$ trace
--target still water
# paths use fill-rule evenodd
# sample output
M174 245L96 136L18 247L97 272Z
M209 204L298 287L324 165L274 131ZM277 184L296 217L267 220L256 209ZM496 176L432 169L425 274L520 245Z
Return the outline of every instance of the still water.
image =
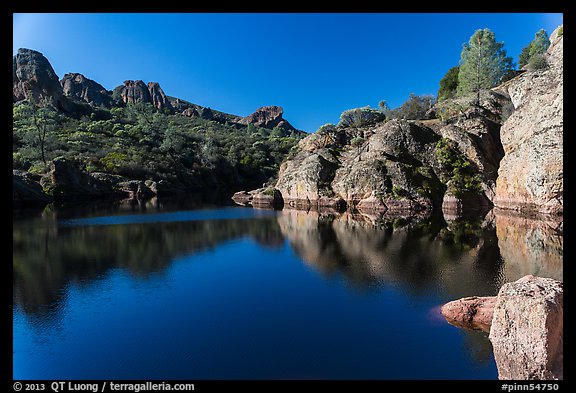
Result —
M556 223L494 214L468 219L453 217L411 218L289 210L277 211L228 206L162 203L154 199L145 203L44 209L13 213L13 379L382 379L497 379L497 371L486 333L462 330L445 323L437 308L446 301L473 295L495 295L502 284L529 274L562 279L563 236Z

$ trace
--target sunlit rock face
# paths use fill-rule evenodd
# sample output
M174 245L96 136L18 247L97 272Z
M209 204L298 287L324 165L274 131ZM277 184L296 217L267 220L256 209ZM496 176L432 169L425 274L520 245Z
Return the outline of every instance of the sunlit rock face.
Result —
M516 281L504 284L499 292L495 306L489 338L493 346L495 360L498 368L499 380L544 380L563 379L563 282L548 278L535 277L530 274Z
M515 110L502 126L500 133L505 155L500 164L494 199L495 206L506 209L528 212L559 214L563 213L563 35L557 34L562 26L552 33L550 46L545 56L549 65L547 69L527 72L512 80L504 87L514 104Z
M131 104L140 102L145 103L149 103L158 109L162 109L165 108L169 110L173 110L172 105L157 81L146 84L141 80L125 80L123 85L119 86L114 89L115 94L119 97L124 104Z
M13 102L31 99L37 102L43 99L47 99L57 108L66 111L70 109L70 104L64 95L58 77L47 58L41 53L34 50L21 48L13 58Z
M238 123L247 125L252 124L256 126L271 129L276 127L287 130L296 130L287 120L283 119L283 108L278 106L266 106L257 109L255 112L238 120Z

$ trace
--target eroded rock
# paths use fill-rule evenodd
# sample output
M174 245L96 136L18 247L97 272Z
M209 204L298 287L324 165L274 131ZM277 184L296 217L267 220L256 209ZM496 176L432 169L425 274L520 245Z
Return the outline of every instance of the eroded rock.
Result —
M491 297L480 297L474 296L460 299L446 303L441 308L441 313L449 323L457 327L489 332L491 327L494 309L497 298L493 296Z
M270 129L277 127L289 130L295 130L295 128L287 121L283 119L283 108L278 106L266 106L257 109L255 112L239 120L238 123L247 125L250 124L261 127Z
M500 288L495 306L489 338L492 344L500 380L540 380L563 379L563 282L548 278L536 277L529 275L514 282L505 284Z
M13 102L31 99L37 102L45 98L49 100L56 108L66 111L70 110L71 106L64 94L58 78L47 58L41 53L34 50L20 48L17 53L13 58Z
M65 96L72 96L88 103L93 106L101 106L110 107L111 101L111 92L108 92L103 86L79 73L67 73L60 81Z
M563 214L563 36L559 36L557 28L552 35L551 45L545 57L550 65L547 69L527 72L509 82L505 87L516 109L502 126L500 134L505 153L498 170L494 201L496 207L526 212Z

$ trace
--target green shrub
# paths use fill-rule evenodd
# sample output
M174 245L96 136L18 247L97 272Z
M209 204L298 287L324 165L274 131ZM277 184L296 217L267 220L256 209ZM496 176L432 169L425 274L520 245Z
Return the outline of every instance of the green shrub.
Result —
M527 67L529 71L533 71L540 70L548 68L548 63L544 56L542 54L538 54L531 57L527 65Z
M446 99L455 97L457 91L458 85L458 78L459 66L456 66L449 69L445 75L440 81L437 96L438 102Z
M373 124L384 121L386 117L383 113L375 109L371 109L368 105L366 107L351 109L342 112L339 125L345 127L360 127Z
M451 144L450 140L443 138L436 143L436 152L438 159L444 170L449 180L452 193L458 198L469 192L474 193L480 193L482 190L482 180L480 175L469 160Z
M103 165L106 170L112 173L117 173L120 168L125 164L128 158L126 154L117 152L111 152L107 154L107 155L100 159L100 163Z

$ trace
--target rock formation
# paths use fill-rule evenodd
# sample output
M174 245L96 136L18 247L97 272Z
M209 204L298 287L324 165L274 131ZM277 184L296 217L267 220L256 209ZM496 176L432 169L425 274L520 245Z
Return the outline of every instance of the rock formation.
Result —
M150 103L158 109L166 108L169 110L173 110L172 104L160 86L157 82L150 82L146 85L142 80L126 80L122 85L115 88L114 92L121 100L125 104L141 102L146 103Z
M150 100L154 107L158 109L166 108L170 110L173 109L171 104L158 82L148 82L148 89Z
M344 125L322 128L302 140L280 168L276 186L288 206L339 206L345 204L347 208L373 211L400 210L415 213L441 209L461 212L472 209L487 210L493 206L527 212L563 214L563 79L562 75L563 41L558 29L553 34L546 58L550 66L544 70L525 72L496 88L482 93L480 102L476 103L470 96L439 102L432 111L441 118L417 121L391 120L356 127ZM281 119L281 108L266 106L240 122L270 127Z
M442 306L441 311L447 321L458 327L481 330L489 333L499 374L500 380L540 380L563 379L563 282L552 279L527 275L514 282L503 284L496 297L469 297L449 302Z
M515 282L504 284L499 292L495 306L489 338L493 346L494 355L498 369L499 379L506 380L538 380L563 379L563 283L552 279L536 277L528 275Z
M115 88L114 92L118 94L124 104L137 103L135 102L151 103L150 96L147 85L141 80L125 80L122 85Z
M237 204L245 206L250 205L254 207L278 208L282 208L284 204L281 193L276 188L264 187L259 189L248 192L246 191L240 191L235 193L232 198Z
M453 124L433 128L423 122L392 120L365 127L337 127L327 130L321 130L300 141L292 157L281 165L276 186L288 205L318 205L335 204L343 200L349 208L383 211L390 209L416 213L442 208L445 194L452 196L455 205L465 200L474 206L489 206L494 174L484 176L482 169L489 167L495 169L499 156L492 127L497 127L482 116L471 113L468 121L475 126L470 132ZM469 183L478 182L477 190L462 189L464 177ZM453 173L457 164L462 173L456 178ZM487 140L491 143L482 144L481 140Z
M58 78L49 62L43 54L34 50L21 48L13 58L13 103L27 99L33 99L36 103L43 99L48 99L56 108L66 111L70 110L70 104L64 95Z
M543 70L529 71L511 80L499 88L509 94L515 109L500 130L502 144L506 153L500 164L494 199L494 203L496 207L534 213L562 214L563 210L563 36L558 34L562 26L552 33L550 46L545 56L549 67Z
M165 180L154 181L150 179L146 180L131 180L122 176L99 172L88 173L80 170L74 162L63 158L58 158L49 163L50 171L44 175L35 175L23 170L13 170L13 202L19 204L44 204L54 200L58 201L85 198L119 198L144 199L156 196L172 195L184 192L185 190Z
M460 299L446 303L441 308L441 313L449 323L457 327L479 330L489 333L492 322L494 307L496 301L496 297L480 297L474 296Z
M88 103L93 106L101 106L110 107L111 96L111 92L107 91L103 86L79 73L67 73L60 81L63 91L66 96L72 96Z
M110 196L123 196L122 192L116 189L114 183L109 176L103 177L93 176L78 169L73 162L62 158L53 160L50 164L50 172L40 180L44 190L56 200L75 198L84 198Z
M238 123L247 125L250 124L261 127L271 129L275 127L281 128L287 130L296 130L290 123L283 119L283 108L276 106L266 106L258 109L253 113L239 120Z
M13 170L13 201L19 203L48 203L51 199L49 196L45 194L39 182L41 176L36 176L28 172L21 170Z

